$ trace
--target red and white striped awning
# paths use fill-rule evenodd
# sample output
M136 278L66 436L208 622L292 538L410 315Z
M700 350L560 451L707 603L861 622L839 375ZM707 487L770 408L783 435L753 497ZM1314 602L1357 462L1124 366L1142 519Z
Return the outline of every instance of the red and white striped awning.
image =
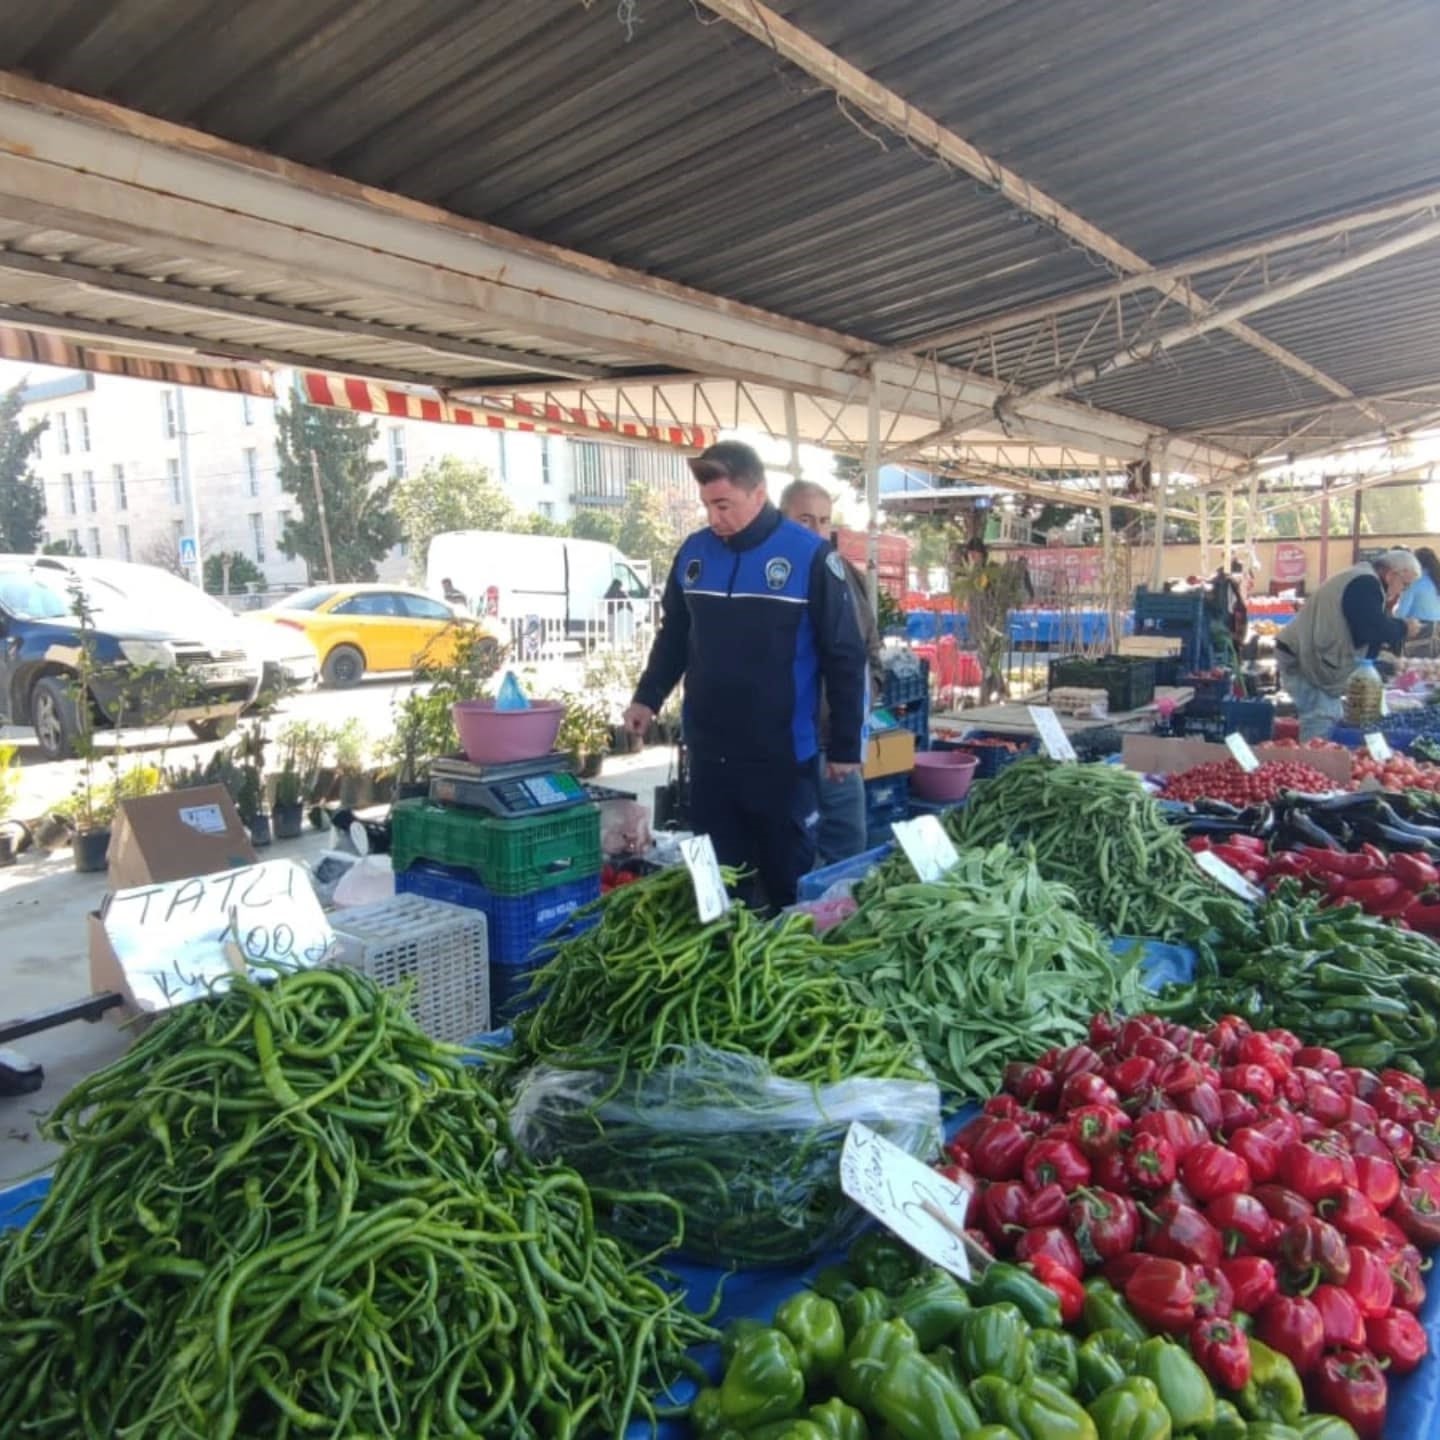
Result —
M306 370L298 374L303 395L313 405L347 409L391 417L532 433L578 434L693 451L701 450L717 441L718 433L709 426L659 425L550 402L537 403L515 395L478 406L462 405L434 393L406 390L365 381Z

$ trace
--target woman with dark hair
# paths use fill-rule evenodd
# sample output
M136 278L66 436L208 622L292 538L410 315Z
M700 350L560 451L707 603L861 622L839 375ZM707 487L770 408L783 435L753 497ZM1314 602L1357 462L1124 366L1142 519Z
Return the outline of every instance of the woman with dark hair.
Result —
M1440 559L1432 548L1418 546L1414 553L1421 568L1421 576L1404 591L1396 605L1394 614L1399 618L1433 623L1440 620Z

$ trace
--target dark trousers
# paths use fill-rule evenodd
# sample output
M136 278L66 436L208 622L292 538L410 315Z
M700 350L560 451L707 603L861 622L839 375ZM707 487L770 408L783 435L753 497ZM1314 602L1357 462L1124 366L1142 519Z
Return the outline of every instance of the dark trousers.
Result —
M698 755L691 751L690 820L695 833L709 833L721 864L753 870L769 904L777 909L795 903L798 878L813 868L818 820L817 761L796 765L747 763ZM741 889L749 904L757 901L753 882Z

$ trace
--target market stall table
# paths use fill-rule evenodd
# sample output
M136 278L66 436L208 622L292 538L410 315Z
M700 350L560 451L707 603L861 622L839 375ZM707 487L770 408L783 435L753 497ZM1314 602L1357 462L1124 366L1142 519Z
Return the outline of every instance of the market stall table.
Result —
M1039 692L1027 699L988 705L936 715L934 720L997 734L1010 734L1029 737L1037 734L1037 728L1029 713L1029 705L1043 706L1047 703L1045 693ZM1194 688L1157 686L1151 703L1133 710L1112 713L1103 717L1057 716L1062 728L1070 734L1146 721L1153 716L1161 702L1169 700L1178 710L1194 698Z

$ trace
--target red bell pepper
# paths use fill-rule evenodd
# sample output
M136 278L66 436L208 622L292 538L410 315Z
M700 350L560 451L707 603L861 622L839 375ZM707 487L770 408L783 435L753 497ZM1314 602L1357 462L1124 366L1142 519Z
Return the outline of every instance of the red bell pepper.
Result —
M1168 1141L1178 1164L1190 1150L1210 1139L1205 1127L1197 1117L1172 1109L1147 1111L1136 1120L1133 1131L1136 1140L1143 1135L1155 1135Z
M1421 1275L1421 1262L1418 1256L1403 1252L1398 1252L1386 1258L1393 1286L1395 1306L1417 1313L1424 1303L1426 1291Z
M1026 1192L1023 1223L1027 1229L1032 1229L1064 1225L1068 1215L1068 1200L1065 1190L1058 1184L1050 1184L1034 1192Z
M1440 1204L1440 1166L1431 1161L1419 1161L1406 1166L1405 1183L1423 1190Z
M1324 1328L1324 1348L1328 1350L1341 1347L1364 1348L1366 1344L1366 1321L1357 1302L1347 1290L1330 1284L1319 1284L1308 1296L1320 1314Z
M1306 1218L1314 1214L1315 1208L1312 1202L1281 1184L1257 1184L1252 1191L1253 1196L1263 1204L1272 1217L1286 1226L1296 1220Z
M1405 1125L1411 1124L1426 1114L1430 1107L1430 1102L1426 1094L1385 1083L1370 1099L1381 1118L1395 1120Z
M1195 1318L1193 1277L1189 1266L1177 1260L1147 1255L1135 1268L1125 1287L1124 1294L1141 1322L1151 1328L1177 1334L1190 1328Z
M1238 1092L1255 1105L1267 1104L1276 1097L1276 1077L1265 1067L1254 1064L1231 1065L1221 1071L1221 1082L1223 1086Z
M1429 935L1440 935L1440 904L1432 903L1416 898L1404 910L1401 917L1411 929L1419 933Z
M1143 1262L1151 1257L1137 1251L1132 1251L1125 1254L1118 1255L1104 1262L1102 1272L1104 1279L1117 1291L1123 1295L1131 1277Z
M1303 1296L1277 1295L1266 1304L1257 1318L1255 1332L1257 1338L1289 1359L1303 1378L1310 1373L1321 1357L1324 1340L1324 1325L1317 1307Z
M1062 1084L1057 1107L1058 1111L1063 1114L1087 1106L1117 1106L1119 1099L1117 1092L1099 1072L1086 1072L1069 1076Z
M982 1107L982 1114L998 1119L1008 1119L1021 1123L1023 1128L1026 1119L1030 1118L1031 1112L1013 1095L1003 1093L987 1098Z
M1368 1124L1348 1118L1335 1127L1333 1136L1346 1144L1357 1161L1363 1156L1381 1159L1394 1164L1392 1152L1374 1132L1374 1120Z
M1278 1174L1282 1183L1312 1202L1337 1193L1355 1183L1356 1175L1352 1159L1331 1143L1312 1140L1288 1144L1281 1153Z
M1002 1083L1004 1090L1023 1103L1041 1109L1052 1108L1060 1090L1060 1082L1053 1072L1038 1065L1019 1061L1007 1063L1003 1072Z
M1113 1045L1118 1041L1125 1022L1121 1016L1113 1012L1099 1012L1092 1017L1089 1027L1089 1042L1093 1048L1100 1050Z
M1022 1168L1022 1179L1033 1192L1050 1184L1058 1182L1067 1193L1088 1183L1091 1177L1091 1165L1082 1153L1069 1139L1049 1138L1036 1141L1024 1157Z
M1349 1098L1322 1081L1305 1080L1304 1085L1305 1094L1304 1107L1308 1115L1331 1127L1348 1117Z
M1374 1251L1363 1246L1348 1246L1351 1268L1343 1287L1354 1299L1361 1314L1366 1319L1387 1313L1394 1300L1394 1285L1387 1262Z
M1336 1228L1317 1216L1293 1222L1282 1231L1277 1246L1277 1254L1288 1277L1294 1280L1296 1288L1304 1288L1319 1280L1342 1286L1349 1274L1350 1259L1345 1239Z
M1056 1055L1052 1068L1063 1086L1064 1081L1072 1076L1092 1072L1099 1072L1103 1067L1103 1063L1097 1052L1088 1045L1078 1044L1059 1051Z
M1349 1243L1376 1247L1380 1245L1384 1233L1381 1214L1374 1204L1360 1190L1346 1188L1337 1195L1327 1197L1317 1203L1317 1213L1341 1232Z
M1323 1072L1342 1069L1343 1064L1342 1059L1337 1052L1326 1047L1312 1046L1304 1046L1295 1054L1294 1061L1297 1067L1313 1068Z
M1440 1244L1440 1204L1428 1190L1420 1186L1402 1184L1397 1197L1390 1209L1389 1214L1409 1238L1420 1247L1430 1248Z
M1143 1092L1151 1083L1158 1069L1157 1062L1146 1057L1133 1055L1106 1067L1102 1073L1104 1078L1115 1090L1122 1100L1131 1098Z
M1440 870L1421 856L1412 853L1396 852L1391 855L1389 863L1390 873L1409 890L1418 892L1440 883Z
M1205 1206L1205 1216L1220 1233L1226 1257L1244 1254L1265 1255L1272 1249L1281 1227L1253 1194L1230 1192L1217 1197Z
M1234 1309L1234 1291L1229 1281L1219 1267L1192 1266L1192 1276L1195 1293L1195 1314L1201 1318L1210 1317L1225 1318L1230 1316Z
M1068 1326L1074 1325L1084 1310L1085 1292L1081 1281L1060 1263L1043 1254L1036 1256L1031 1263L1036 1277L1056 1295L1060 1302L1062 1324Z
M1194 1320L1189 1333L1190 1349L1195 1359L1213 1383L1230 1391L1240 1391L1249 1382L1251 1375L1251 1356L1246 1335L1233 1322L1226 1318L1208 1317Z
M1383 1068L1379 1074L1381 1084L1414 1096L1422 1101L1428 1101L1429 1093L1426 1086L1422 1080L1408 1071L1391 1066Z
M1154 1079L1154 1085L1173 1101L1186 1094L1205 1081L1205 1068L1191 1058L1183 1055L1161 1064Z
M978 1187L978 1183L974 1175L967 1169L953 1162L937 1165L935 1169L937 1174L973 1195Z
M1071 1111L1067 1118L1069 1134L1077 1148L1092 1162L1119 1148L1122 1137L1132 1124L1130 1118L1116 1106L1111 1104L1083 1105Z
M1208 1131L1220 1131L1223 1125L1225 1112L1219 1093L1215 1085L1208 1080L1204 1080L1176 1098L1177 1103L1182 1110L1200 1120Z
M1350 880L1379 874L1384 868L1383 863L1376 861L1372 856L1361 853L1351 853L1323 850L1311 847L1302 847L1298 853L1303 854L1313 871L1321 871Z
M1094 1161L1092 1165L1092 1182L1096 1188L1119 1193L1127 1192L1130 1187L1130 1178L1125 1151L1117 1150Z
M1076 1243L1082 1256L1089 1265L1097 1265L1133 1249L1138 1231L1138 1215L1135 1204L1127 1197L1102 1189L1083 1189L1074 1196L1069 1207L1069 1223Z
M972 1162L976 1174L985 1180L994 1181L1012 1180L1020 1175L1032 1143L1031 1138L1016 1121L986 1117L986 1124L970 1143Z
M1235 1063L1239 1065L1261 1065L1278 1081L1293 1068L1290 1050L1276 1043L1271 1034L1252 1033L1241 1040L1236 1050ZM1298 1050L1298 1041L1294 1048Z
M1337 1416L1352 1426L1360 1440L1383 1440L1388 1399L1388 1385L1383 1371L1373 1357L1363 1351L1341 1350L1324 1357L1317 1367L1312 1380L1315 1409Z
M1211 1267L1218 1265L1224 1251L1220 1232L1197 1210L1187 1205L1173 1204L1161 1207L1157 1214L1160 1223L1151 1226L1146 1236L1146 1246L1153 1254L1182 1261L1186 1263Z
M1198 1201L1205 1203L1226 1194L1248 1192L1252 1182L1248 1165L1244 1159L1223 1146L1207 1141L1189 1151L1180 1167L1180 1177Z
M1389 1149L1397 1162L1402 1162L1413 1156L1414 1146L1414 1138L1403 1124L1393 1118L1383 1116L1375 1123L1375 1134Z
M1377 1073L1362 1067L1346 1067L1344 1073L1352 1083L1354 1094L1361 1099L1370 1100L1382 1085Z
M1015 1235L1025 1228L1025 1218L1030 1194L1020 1181L1003 1181L989 1186L980 1197L976 1219L979 1226L999 1252L1006 1253L1012 1248Z
M1267 1184L1278 1172L1281 1150L1281 1146L1263 1132L1246 1124L1229 1135L1228 1144L1231 1151L1244 1160L1249 1169L1253 1185ZM1221 1091L1222 1097L1228 1092Z
M1246 1097L1238 1091L1223 1087L1217 1091L1220 1104L1221 1118L1219 1128L1224 1135L1231 1137L1242 1128L1248 1128L1258 1115L1258 1108Z
M1067 1231L1057 1226L1027 1230L1017 1238L1014 1253L1018 1262L1027 1263L1045 1257L1064 1267L1078 1279L1084 1276L1085 1266L1075 1242Z
M1270 1299L1278 1293L1278 1278L1273 1262L1261 1257L1246 1256L1222 1260L1218 1268L1232 1286L1234 1309L1250 1315L1257 1314Z
M1153 1134L1136 1134L1125 1158L1127 1173L1132 1184L1143 1190L1158 1190L1174 1180L1176 1173L1176 1159L1173 1147L1167 1139Z
M1425 1328L1414 1315L1403 1309L1392 1309L1383 1315L1369 1318L1365 1323L1365 1345L1393 1374L1406 1375L1413 1371L1428 1352L1428 1338Z

